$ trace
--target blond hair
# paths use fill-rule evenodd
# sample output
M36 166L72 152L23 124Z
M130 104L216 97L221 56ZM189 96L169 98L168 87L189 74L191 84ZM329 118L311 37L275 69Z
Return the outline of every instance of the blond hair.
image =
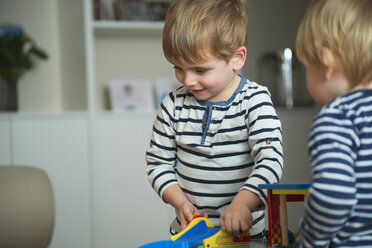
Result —
M356 85L366 83L372 80L372 0L314 0L310 4L298 29L296 44L296 50L298 58L306 65L328 65L324 58L322 51L323 47L328 48L336 60L337 64L342 70L352 87Z
M169 8L166 17L163 32L163 49L166 59L172 63L181 61L182 60L189 63L206 60L209 54L222 60L229 61L236 49L242 46L246 46L248 37L248 16L246 4L244 0L175 0Z

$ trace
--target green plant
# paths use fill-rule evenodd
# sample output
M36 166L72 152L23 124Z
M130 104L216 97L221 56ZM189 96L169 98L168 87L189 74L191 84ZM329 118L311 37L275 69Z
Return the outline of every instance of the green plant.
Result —
M25 72L33 68L34 64L36 58L45 60L48 58L48 54L44 50L37 46L36 42L26 33L24 32L23 28L15 25L5 24L0 25L0 74L3 78L9 82L16 83L23 74Z

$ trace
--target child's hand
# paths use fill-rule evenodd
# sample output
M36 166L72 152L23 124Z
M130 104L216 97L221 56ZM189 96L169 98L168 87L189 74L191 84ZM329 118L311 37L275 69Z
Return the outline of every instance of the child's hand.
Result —
M222 229L226 231L235 236L239 236L239 234L247 231L252 227L252 223L253 219L251 213L251 212L247 205L246 205L241 202L237 201L233 201L229 207L221 214L220 219L220 225Z
M188 201L186 201L180 205L179 210L178 208L181 224L181 229L183 230L192 220L195 215L200 215L200 214L198 210L193 204Z
M180 218L181 224L181 229L183 230L192 220L195 215L200 215L200 214L197 208L189 201L187 197L178 184L174 184L167 188L163 194L163 198L165 202L167 202L173 206L174 208L178 210Z

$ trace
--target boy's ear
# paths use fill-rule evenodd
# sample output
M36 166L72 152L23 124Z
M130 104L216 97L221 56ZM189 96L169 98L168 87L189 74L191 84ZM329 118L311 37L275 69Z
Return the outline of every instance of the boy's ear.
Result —
M325 72L325 76L328 81L333 75L336 69L336 62L335 58L330 50L326 47L322 47L322 62L324 65L326 69Z
M237 48L233 55L231 59L231 62L235 71L239 71L244 65L246 58L247 50L245 46L240 46L242 47Z

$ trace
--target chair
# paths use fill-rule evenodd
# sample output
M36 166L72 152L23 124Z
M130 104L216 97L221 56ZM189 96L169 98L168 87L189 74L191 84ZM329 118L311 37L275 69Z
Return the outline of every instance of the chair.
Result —
M54 228L55 216L54 198L52 186L49 178L45 171L39 168L28 166L0 166L0 247L13 248L44 248L50 245Z

